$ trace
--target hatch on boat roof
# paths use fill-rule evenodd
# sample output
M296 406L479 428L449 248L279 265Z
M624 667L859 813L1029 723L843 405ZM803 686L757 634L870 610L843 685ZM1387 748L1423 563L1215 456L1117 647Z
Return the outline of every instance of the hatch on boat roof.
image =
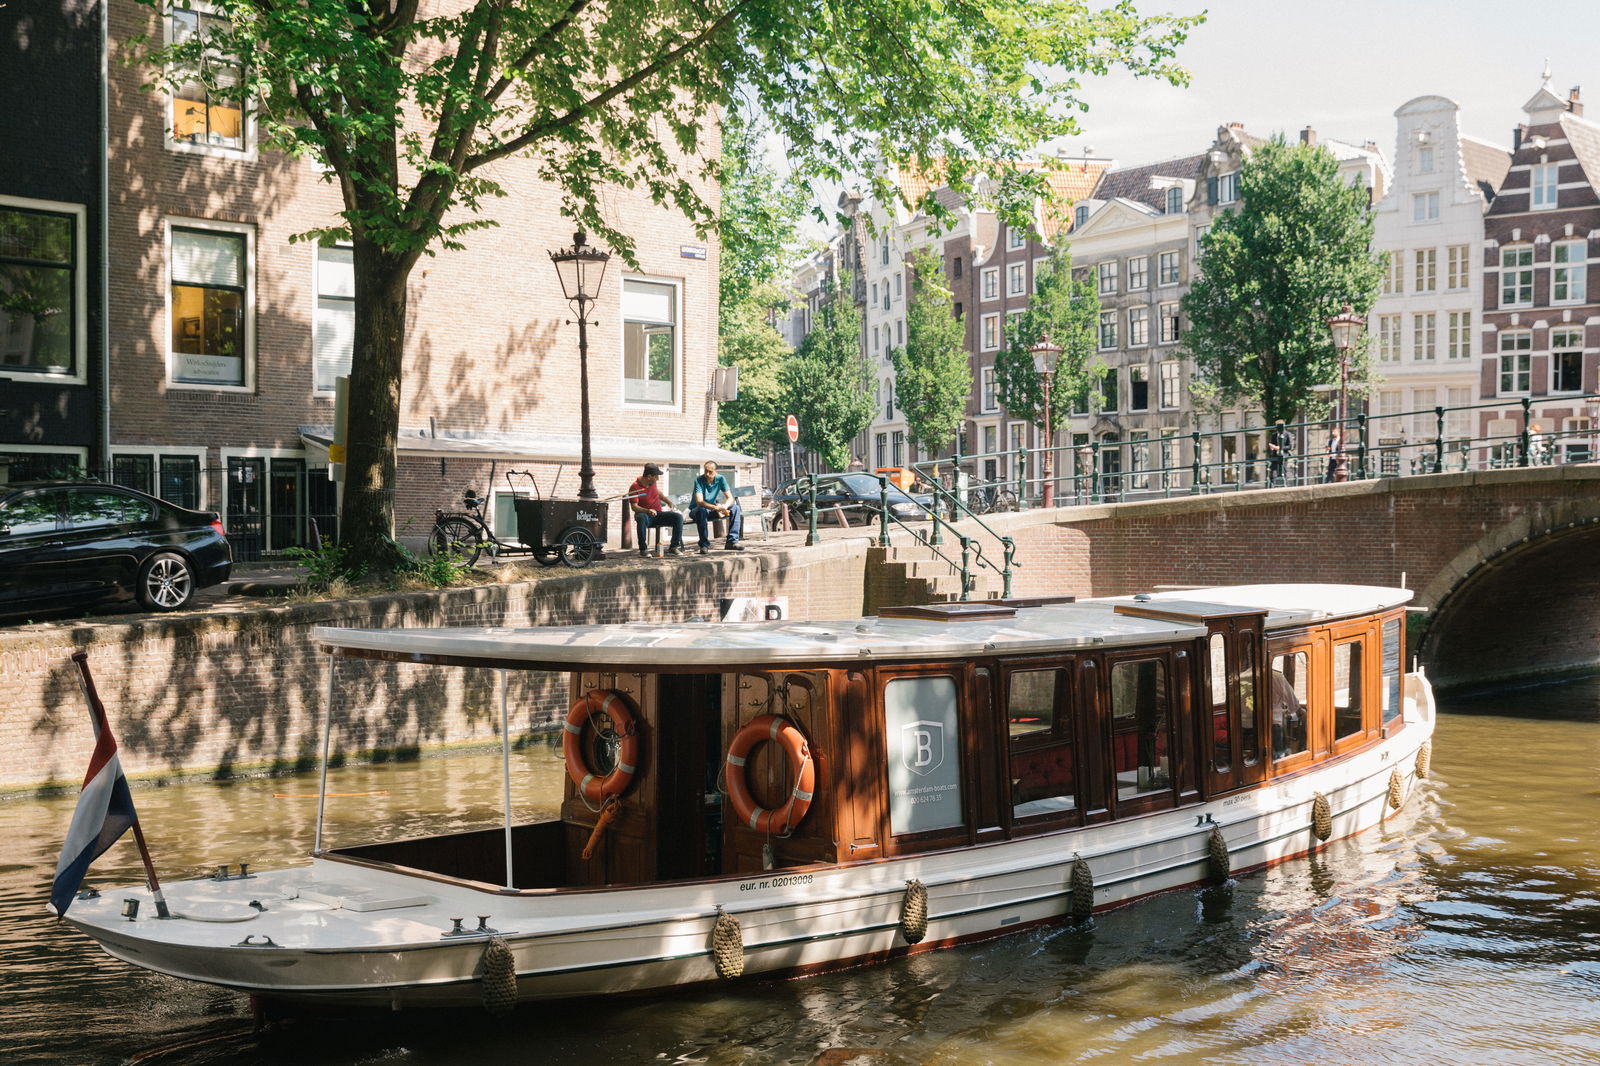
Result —
M920 605L885 606L878 611L879 617L956 621L994 619L1015 617L1017 608L1008 604L992 602L945 602Z
M1219 617L1264 616L1269 612L1264 608L1254 608L1197 601L1164 600L1159 602L1143 601L1117 603L1114 608L1115 613L1148 619L1199 624Z

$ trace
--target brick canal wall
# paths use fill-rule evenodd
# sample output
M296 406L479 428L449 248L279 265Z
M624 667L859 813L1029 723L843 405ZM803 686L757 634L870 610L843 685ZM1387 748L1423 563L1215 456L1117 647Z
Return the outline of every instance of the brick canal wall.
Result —
M99 692L109 711L127 773L139 776L225 774L310 764L319 755L330 659L312 646L314 626L370 627L557 624L719 618L719 599L732 596L787 596L792 617L847 617L861 613L865 555L858 540L796 550L582 573L557 570L528 583L142 619L132 624L63 622L0 631L0 793L80 783L92 749L91 726L70 654L85 647ZM334 749L349 756L488 741L498 737L499 704L492 672L348 660L339 665ZM567 710L565 677L511 674L510 705L514 735L548 728Z

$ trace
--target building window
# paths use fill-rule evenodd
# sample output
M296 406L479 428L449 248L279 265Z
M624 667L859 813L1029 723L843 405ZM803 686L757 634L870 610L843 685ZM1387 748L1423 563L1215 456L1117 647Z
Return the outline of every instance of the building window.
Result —
M1074 223L1073 228L1081 228L1087 221L1089 213L1089 205L1085 204L1078 204L1074 210Z
M882 394L885 398L884 419L889 420L895 419L895 379L886 379L883 384Z
M1114 260L1106 260L1097 264L1096 268L1098 281L1097 290L1100 294L1115 294L1118 290L1118 262Z
M894 298L898 300L903 297L903 282L904 278L903 274L896 274L894 278Z
M1148 288L1148 267L1149 261L1147 256L1139 256L1128 259L1128 291L1141 291Z
M997 403L995 379L995 370L992 366L984 368L981 372L981 410L987 413L997 410Z
M242 151L245 147L243 112L240 99L234 98L240 91L242 69L239 63L207 46L199 68L189 68L181 72L171 99L170 123L172 140L180 144L208 146ZM181 8L173 11L169 28L169 40L176 45L197 39L204 43L232 28L229 21L209 13Z
M1522 330L1502 333L1499 339L1499 395L1527 394L1530 389L1531 331Z
M953 316L959 321L964 320L964 307L962 303L958 301L953 304Z
M1180 304L1176 302L1161 303L1158 308L1159 318L1159 340L1163 345L1177 342L1181 336L1180 313Z
M1128 407L1129 411L1146 411L1149 407L1149 394L1148 367L1142 364L1129 365L1129 396Z
M1581 240L1556 242L1552 248L1551 302L1559 304L1585 302L1586 292L1586 269L1587 241Z
M677 315L677 289L674 285L625 277L623 289L624 380L623 397L626 402L669 404L675 402Z
M1158 284L1162 286L1178 284L1180 279L1180 251L1174 250L1160 253L1158 260Z
M1015 250L1023 248L1027 242L1027 235L1024 230L1014 227L1008 227L1007 233L1008 241L1007 246L1009 250Z
M1387 255L1385 275L1383 279L1381 291L1383 295L1395 295L1404 293L1402 253L1391 251Z
M1413 356L1414 360L1431 361L1437 359L1436 340L1436 325L1437 315L1433 312L1413 314Z
M1573 393L1582 392L1583 368L1583 331L1578 328L1562 328L1551 331L1551 378L1550 391Z
M881 305L883 310L891 310L892 296L887 281L885 281L882 291L882 303Z
M904 345L904 320L900 319L895 322L896 342L897 346Z
M952 274L953 278L958 279L962 278L963 274L963 259L958 256L953 258L952 263Z
M877 307L878 301L878 282L872 282L870 286L870 295L869 306Z
M1181 369L1179 361L1167 361L1159 364L1159 406L1164 409L1176 409L1179 405L1179 399L1181 376Z
M1464 290L1470 286L1470 249L1468 245L1453 245L1447 247L1447 270L1446 287L1450 290Z
M890 240L888 236L885 236L880 239L880 261L881 265L889 265L890 261Z
M1447 358L1453 360L1470 358L1471 353L1471 333L1472 313L1468 311L1452 311L1447 313Z
M1500 260L1500 308L1531 306L1533 299L1533 249L1529 244L1502 248Z
M1128 345L1133 346L1143 346L1148 344L1148 307L1135 307L1128 310Z
M1401 316L1396 314L1378 316L1378 354L1380 362L1398 362L1401 358Z
M1118 370L1114 368L1107 368L1104 373L1101 380L1101 397L1100 410L1106 412L1116 412L1118 408Z
M1412 198L1413 212L1413 222L1419 223L1439 220L1439 204L1440 200L1438 191L1423 193L1413 194Z
M1184 209L1182 187L1172 186L1165 191L1165 214L1181 214Z
M112 481L116 484L146 492L181 507L198 510L202 505L201 478L201 454L114 453L112 457Z
M998 298L999 294L999 267L991 267L984 269L981 273L981 299L990 300Z
M84 343L85 281L79 268L83 208L60 212L0 203L0 374L20 373L68 377L78 376Z
M315 389L328 392L335 388L335 378L349 374L353 353L353 340L355 332L355 295L353 273L353 250L348 246L317 247L315 276L317 304L314 332Z
M1008 266L1008 293L1012 296L1022 296L1027 294L1026 277L1026 263L1018 263Z
M875 467L889 467L888 454L887 433L877 433L875 437Z
M1195 242L1194 257L1197 262L1203 258L1205 249L1205 242L1210 229L1209 225L1197 226L1195 229Z
M1217 193L1216 202L1220 204L1231 203L1238 200L1238 171L1221 175L1216 179L1217 185Z
M1535 210L1554 209L1558 202L1559 164L1535 165L1530 170L1531 189L1530 209Z
M1118 316L1116 311L1106 311L1099 314L1099 325L1098 346L1100 350L1116 349L1117 345L1117 320Z
M996 314L988 314L981 317L981 341L982 349L986 351L999 349L1000 316Z
M170 372L173 382L226 387L246 386L248 245L246 233L171 227L170 346Z
M1427 248L1425 249L1416 249L1414 253L1414 292L1420 293L1437 291L1437 248Z
M1417 149L1417 169L1419 174L1430 174L1434 172L1435 166L1435 156L1434 149L1430 146L1422 146Z

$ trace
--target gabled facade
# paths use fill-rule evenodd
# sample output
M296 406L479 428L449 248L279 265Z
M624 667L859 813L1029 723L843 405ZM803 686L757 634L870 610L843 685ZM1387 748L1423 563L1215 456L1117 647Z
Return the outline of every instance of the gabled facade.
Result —
M1513 461L1524 428L1538 436L1556 435L1552 442L1568 460L1592 456L1596 412L1576 397L1600 390L1600 297L1591 271L1600 259L1600 126L1584 118L1578 88L1563 97L1553 90L1548 72L1542 85L1523 108L1528 120L1516 128L1510 168L1485 218L1482 345L1479 387L1483 399L1527 400L1527 420L1517 411L1482 412L1478 433L1508 439L1491 450L1490 460Z

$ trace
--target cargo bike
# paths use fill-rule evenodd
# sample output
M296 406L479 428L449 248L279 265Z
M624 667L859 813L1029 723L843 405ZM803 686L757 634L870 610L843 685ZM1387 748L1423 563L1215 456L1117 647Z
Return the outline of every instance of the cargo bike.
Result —
M503 540L493 533L484 515L484 499L469 487L463 495L464 511L437 510L429 541L431 552L457 555L465 565L473 565L486 550L492 557L531 555L542 565L553 566L559 562L578 569L603 556L608 503L589 499L564 499L542 496L532 472L508 470L505 475L514 509L516 541Z

